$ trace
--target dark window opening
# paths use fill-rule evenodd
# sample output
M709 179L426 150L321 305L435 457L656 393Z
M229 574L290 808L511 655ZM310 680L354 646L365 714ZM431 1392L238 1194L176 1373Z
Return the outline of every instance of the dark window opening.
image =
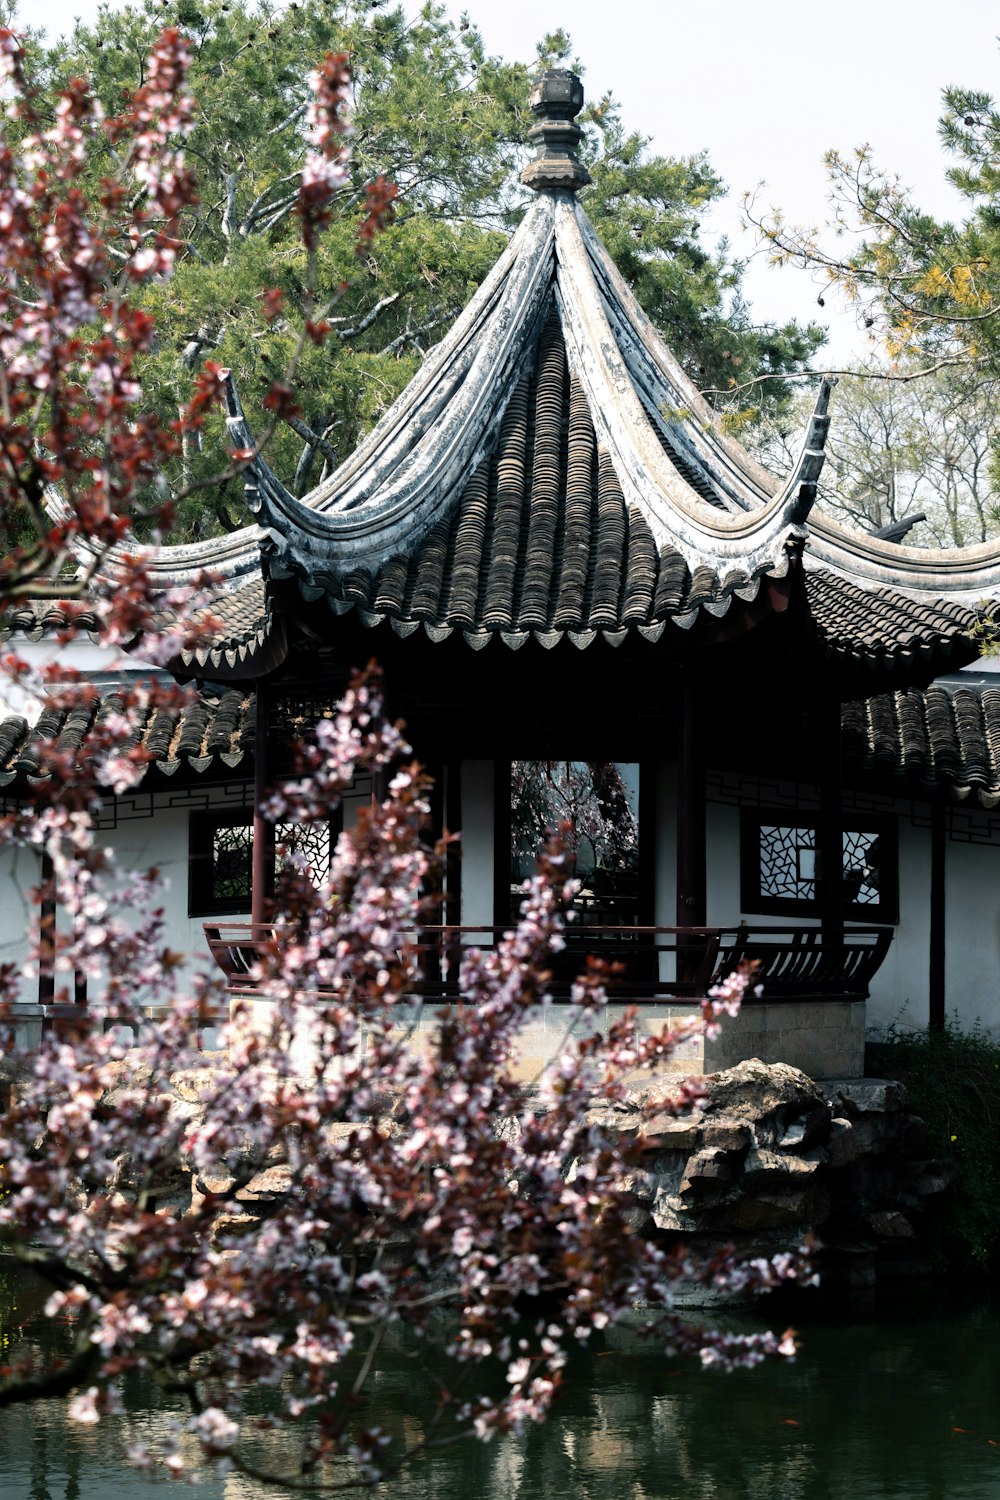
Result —
M639 925L643 919L639 850L639 765L635 763L562 761L512 761L511 770L510 918L516 918L520 906L522 882L534 872L537 857L549 830L568 824L567 842L581 888L574 904L582 923L604 927Z
M251 910L253 830L252 814L244 809L226 812L192 813L190 821L189 916L246 915ZM279 868L293 856L303 858L316 884L327 878L334 845L333 829L327 820L308 823L280 824L275 828Z

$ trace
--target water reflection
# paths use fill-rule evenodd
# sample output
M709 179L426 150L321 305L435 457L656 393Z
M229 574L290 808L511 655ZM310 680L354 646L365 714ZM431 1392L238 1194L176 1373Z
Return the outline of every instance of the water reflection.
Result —
M714 1375L671 1363L627 1331L575 1362L560 1406L546 1425L491 1446L468 1443L431 1453L403 1478L378 1492L389 1500L674 1500L994 1500L1000 1493L1000 1313L997 1303L880 1306L877 1313L852 1316L817 1303L794 1309L806 1346L797 1362L733 1376ZM62 1402L0 1413L0 1495L6 1500L139 1500L157 1480L125 1469L119 1456L124 1442L153 1440L171 1412L154 1391L135 1381L126 1392L129 1416L94 1429L65 1424ZM379 1418L400 1442L419 1442L434 1411L434 1385L404 1348L388 1352L374 1384ZM51 1346L68 1332L40 1317L46 1291L22 1276L0 1272L0 1362L27 1344ZM275 1493L228 1475L206 1478L187 1492L207 1500L257 1500Z

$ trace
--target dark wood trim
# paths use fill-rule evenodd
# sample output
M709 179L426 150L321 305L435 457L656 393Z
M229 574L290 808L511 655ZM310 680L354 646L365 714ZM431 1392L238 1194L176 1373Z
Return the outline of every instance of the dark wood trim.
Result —
M836 699L830 704L824 704L821 716L818 756L820 807L817 834L818 895L821 924L825 942L835 942L842 939L844 924L843 827L841 704Z
M940 1031L944 1029L946 1017L946 867L948 813L943 801L932 803L931 816L930 894L929 929L929 989L928 1024L930 1029Z
M806 999L818 1002L867 997L871 979L886 955L893 936L891 928L866 926L847 929L843 942L826 946L819 928L780 926L682 929L672 927L575 924L566 930L566 949L554 960L551 992L556 1002L571 1000L572 986L588 956L612 958L623 966L614 987L615 996L640 1005L676 997L689 1000L703 995L715 972L730 973L744 958L758 961L763 982L765 1003ZM412 932L424 965L411 993L440 1004L460 997L457 958L467 937L486 950L497 946L509 924L450 927L428 925ZM263 944L272 944L275 928L254 929L249 923L205 923L209 948L228 980L230 993L252 993L262 982L252 973ZM670 978L660 978L659 955L674 956Z
M678 737L679 745L677 791L677 850L676 921L678 927L701 927L705 925L707 904L706 859L706 808L702 685L685 674L680 697L682 714Z
M251 914L254 925L267 922L274 893L275 863L275 825L264 815L263 807L270 790L271 776L269 745L269 689L265 683L257 682L254 765L254 796L251 894Z
M512 833L511 798L511 760L509 756L494 760L493 833L494 870L494 925L506 928L511 925L511 855Z
M246 912L252 901L252 888L243 894L220 899L215 895L216 865L216 834L222 828L240 828L249 830L252 825L251 813L245 809L208 809L194 809L189 816L188 910L190 917L238 915ZM246 854L252 883L252 837L248 837Z
M54 866L52 858L47 851L42 853L40 874L38 1004L43 1005L51 1003L54 999L55 987L56 907L54 885Z

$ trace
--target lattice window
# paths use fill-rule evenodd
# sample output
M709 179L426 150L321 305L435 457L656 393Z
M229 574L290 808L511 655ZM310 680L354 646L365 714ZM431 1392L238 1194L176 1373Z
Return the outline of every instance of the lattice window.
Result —
M189 825L189 914L193 916L216 916L248 913L251 905L252 837L251 814L245 810L192 812Z
M762 824L759 829L759 886L761 895L779 900L801 900L812 901L816 895L816 830L811 827Z
M809 817L796 821L783 811L743 810L741 843L741 908L747 913L818 915L821 909L823 856L817 823ZM843 915L871 921L898 921L898 885L896 824L893 818L871 815L862 823L852 823L842 831L840 877L843 884Z
M211 891L213 903L235 904L237 909L243 909L250 900L253 831L250 825L224 824L213 829L211 859Z
M313 883L320 884L329 874L333 845L331 826L328 821L316 821L309 823L277 824L276 829L276 844L290 853L303 858L309 869ZM279 851L279 870L282 861Z
M248 913L251 907L253 830L251 813L243 810L192 813L190 824L189 915L194 916L238 915ZM330 823L324 820L311 823L278 824L275 831L277 847L304 857L315 884L323 881L329 873L334 841Z
M882 841L879 832L852 830L843 832L843 864L845 891L845 899L854 905L879 908L881 896L880 877L881 845Z

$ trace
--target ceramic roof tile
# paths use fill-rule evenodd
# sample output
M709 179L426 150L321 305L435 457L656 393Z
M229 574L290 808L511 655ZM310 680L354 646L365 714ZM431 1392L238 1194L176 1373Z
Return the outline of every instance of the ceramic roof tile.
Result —
M947 600L916 600L887 589L873 589L818 568L809 568L807 552L805 575L809 614L821 644L829 654L850 658L875 670L893 670L905 661L939 659L939 671L953 654L969 660L976 656L977 612L969 606Z
M870 775L925 794L946 789L956 799L971 797L987 808L1000 804L1000 689L968 687L953 682L948 685L935 683L925 690L909 689L878 695L864 702L846 704L843 713L845 763L855 774Z
M591 415L579 383L570 375L559 321L552 315L540 335L536 368L518 380L500 423L496 450L475 469L451 515L434 525L411 552L393 556L372 572L357 567L328 588L336 608L358 606L370 621L388 616L402 624L423 623L432 629L511 634L516 639L530 632L552 636L571 631L581 637L670 621L728 593L711 567L699 567L694 578L678 551L656 543L646 514L637 506L627 507L611 458L598 445ZM748 584L748 573L734 574L737 585Z
M203 665L210 653L257 646L265 639L269 625L264 579L260 576L218 586L210 593L207 605L195 615L192 625L199 648L182 653L188 663L196 658ZM96 612L73 601L26 600L10 608L4 615L0 638L19 632L32 641L73 631L99 641L99 620ZM161 612L153 618L162 628L177 626L177 612Z
M223 756L229 771L252 756L255 720L254 695L232 689L216 700L199 700L177 711L152 706L139 715L125 744L139 744L150 753L152 766L169 776L185 765L200 773ZM31 727L22 716L9 716L0 721L0 788L48 775L46 745L59 754L86 753L87 737L96 721L123 710L124 701L121 690L111 689L90 704L67 710L51 706L44 709Z

